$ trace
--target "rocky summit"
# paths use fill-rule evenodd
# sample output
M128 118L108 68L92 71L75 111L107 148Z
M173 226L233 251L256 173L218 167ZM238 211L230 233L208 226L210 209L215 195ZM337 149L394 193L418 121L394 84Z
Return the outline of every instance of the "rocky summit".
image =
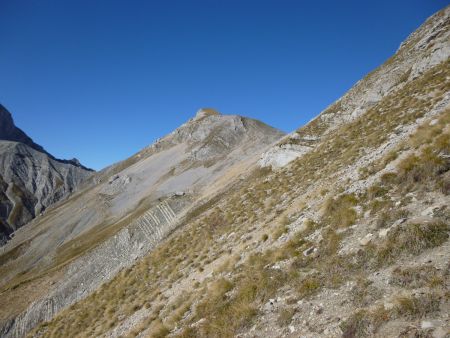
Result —
M4 244L13 232L46 210L49 206L62 199L78 188L83 181L93 172L85 167L75 160L58 160L46 152L43 147L37 144L20 129L15 126L11 114L0 104L0 245Z
M26 145L40 152L46 153L43 147L33 142L33 140L29 137L20 129L15 126L13 119L10 113L4 106L0 104L0 140L11 141L21 143Z
M448 337L450 326L450 236L450 6L433 15L405 40L393 56L354 85L344 96L331 105L312 121L287 135L259 121L236 115L224 115L211 108L201 109L182 126L125 160L92 174L75 192L20 228L0 252L0 337L358 337ZM45 154L23 143L5 141L5 148L16 159Z

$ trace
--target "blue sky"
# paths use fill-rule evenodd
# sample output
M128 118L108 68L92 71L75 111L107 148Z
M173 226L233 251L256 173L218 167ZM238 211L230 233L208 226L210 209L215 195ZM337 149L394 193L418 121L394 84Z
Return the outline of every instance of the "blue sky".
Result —
M213 107L226 114L238 114L256 118L285 131L292 131L308 121L344 93L358 80L393 54L401 42L429 16L446 5L446 1L420 0L396 1L359 1L203 0L118 1L110 0L0 0L0 102L10 110L18 126L55 156L62 158L78 157L83 164L98 169L129 156L180 125L195 114L199 107Z

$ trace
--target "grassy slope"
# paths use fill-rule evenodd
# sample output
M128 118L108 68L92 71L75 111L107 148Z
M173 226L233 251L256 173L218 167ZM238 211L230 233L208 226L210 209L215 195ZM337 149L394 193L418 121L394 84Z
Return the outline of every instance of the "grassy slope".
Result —
M316 295L325 288L337 289L349 278L360 278L393 264L401 257L413 257L448 240L448 219L438 217L433 222L398 228L355 253L337 255L340 245L350 231L339 231L358 221L361 216L353 207L359 205L371 214L371 221L390 223L393 219L391 196L395 197L407 206L406 193L449 195L449 160L441 154L449 155L449 109L441 115L438 123L425 125L407 142L401 143L393 152L359 170L361 178L371 178L399 156L403 158L396 166L396 171L383 177L364 191L354 194L345 193L346 185L338 182L339 173L355 163L365 152L381 146L398 127L413 123L433 107L450 89L450 66L447 62L432 69L421 77L406 84L402 89L387 96L362 116L327 135L313 152L307 154L288 167L276 172L259 170L249 179L192 215L184 227L175 232L154 251L131 268L123 272L92 295L61 313L49 323L44 323L34 331L49 336L98 336L123 323L131 316L139 317L138 323L129 334L134 336L141 332L153 337L162 336L177 328L173 333L180 336L230 336L246 331L259 316L261 307L281 289L290 289L293 294L293 302ZM422 311L436 311L436 302L442 302L449 296L442 297L445 276L438 275L426 299L436 300L430 304L421 299L412 297L400 298L392 310L365 308L358 310L341 325L348 337L373 334L383 322L397 318L414 319L423 315ZM310 221L302 232L294 233L289 230L289 220L308 210L308 204L320 218ZM319 230L324 238L317 249L320 255L314 259L301 255L302 251L311 246L308 235ZM407 276L421 273L400 270L398 279L408 287ZM280 323L288 323L293 313L280 313ZM284 269L270 269L266 267L288 261ZM429 283L413 277L414 282Z

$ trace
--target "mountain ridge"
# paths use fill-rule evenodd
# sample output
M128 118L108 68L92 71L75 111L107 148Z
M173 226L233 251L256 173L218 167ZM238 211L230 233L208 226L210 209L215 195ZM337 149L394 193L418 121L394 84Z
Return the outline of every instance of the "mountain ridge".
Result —
M44 153L54 160L59 162L73 165L89 171L93 171L93 169L83 166L78 159L74 158L70 159L59 159L55 157L51 154L46 151L41 145L37 144L23 131L15 125L12 115L1 103L0 105L0 140L17 142L22 143L40 152Z
M14 141L25 144L38 151L45 153L47 153L43 147L37 144L27 135L19 128L15 126L11 113L0 103L0 140Z
M56 202L66 197L76 189L92 171L80 164L78 160L60 160L51 155L41 146L37 144L24 132L15 125L11 114L4 106L0 105L0 179L1 183L0 196L0 245L4 244L15 231L41 213L47 208Z

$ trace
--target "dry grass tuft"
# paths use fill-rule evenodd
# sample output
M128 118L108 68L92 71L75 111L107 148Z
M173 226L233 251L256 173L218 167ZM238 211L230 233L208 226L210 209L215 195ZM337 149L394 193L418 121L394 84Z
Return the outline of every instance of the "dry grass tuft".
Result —
M325 201L323 208L323 212L322 217L324 222L334 227L347 227L355 223L357 217L357 213L354 208L357 204L358 201L354 194L344 194L334 198L330 198Z
M393 263L400 255L405 254L416 255L422 252L426 249L435 247L443 244L449 238L449 225L443 222L433 222L435 223L421 224L406 224L405 226L399 227L389 232L385 241L376 249L375 260L378 266Z

